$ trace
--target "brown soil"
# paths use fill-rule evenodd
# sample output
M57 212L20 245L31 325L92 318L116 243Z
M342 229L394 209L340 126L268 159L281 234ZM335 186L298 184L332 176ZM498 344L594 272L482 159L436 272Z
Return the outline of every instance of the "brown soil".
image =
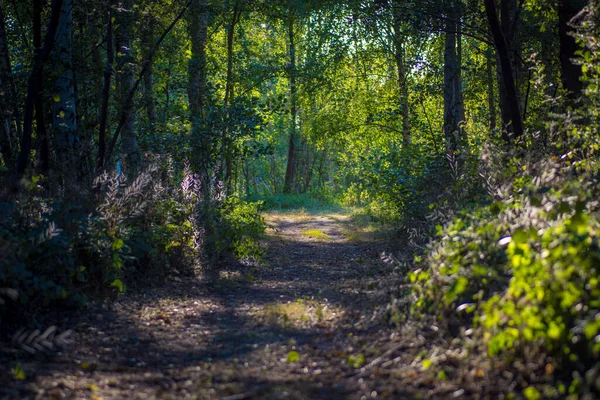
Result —
M26 377L22 382L14 378L12 370L17 359L4 360L0 374L0 398L189 399L297 399L462 397L466 393L449 377L439 375L439 368L430 368L421 361L426 356L435 361L434 330L417 330L408 325L399 328L390 326L385 317L392 292L398 290L398 263L386 261L381 255L391 244L359 230L347 217L339 215L272 214L267 217L270 228L265 243L267 253L262 266L238 266L219 269L217 279L205 279L201 276L173 278L160 287L128 292L115 302L92 307L71 319L70 326L74 331L71 344L58 354L32 357L18 356Z

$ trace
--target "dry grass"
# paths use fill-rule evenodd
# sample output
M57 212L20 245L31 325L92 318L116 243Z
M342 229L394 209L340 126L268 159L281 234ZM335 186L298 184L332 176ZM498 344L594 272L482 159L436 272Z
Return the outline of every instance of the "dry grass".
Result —
M295 301L284 303L275 303L267 305L258 317L268 324L277 324L286 327L293 326L297 327L302 326L310 326L334 319L337 316L341 315L340 310L333 310L330 305L325 305L313 300L307 300L299 299Z

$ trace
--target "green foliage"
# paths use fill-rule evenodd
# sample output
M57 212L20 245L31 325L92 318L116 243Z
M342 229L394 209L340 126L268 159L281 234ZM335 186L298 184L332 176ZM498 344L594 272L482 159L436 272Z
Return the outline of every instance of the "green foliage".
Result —
M563 373L577 367L583 373L593 366L600 353L600 324L596 321L600 311L600 208L596 200L600 194L600 188L595 168L588 164L586 170L574 167L575 163L555 160L531 165L515 162L507 171L517 174L509 183L496 189L496 201L463 214L445 227L438 227L439 237L420 262L421 267L410 274L416 298L416 309L437 315L444 315L450 325L474 326L477 334L491 356L506 354L528 354L532 357L540 352L560 361ZM528 393L535 398L532 388Z
M106 174L98 178L93 188L83 189L59 199L41 197L41 181L36 185L32 179L29 191L18 201L9 216L0 222L0 247L5 255L0 261L0 287L10 287L18 291L20 305L31 312L57 303L78 304L85 302L88 295L96 293L122 293L128 284L140 280L139 276L162 275L174 270L190 269L196 263L201 244L198 239L198 227L193 224L196 200L189 186L175 184L167 163L160 169L157 163L153 163L129 183L123 175ZM68 196L78 196L77 202Z
M203 210L200 219L206 232L205 238L206 244L205 248L210 258L217 261L228 255L232 255L239 259L261 259L263 252L257 241L265 232L266 227L263 217L259 210L261 202L246 202L236 197L232 196L221 200L213 207Z
M281 194L268 196L261 198L261 208L265 210L309 210L307 211L329 209L339 207L333 197L329 195L321 193L307 193L305 194L291 194L287 195Z
M296 351L291 351L287 354L286 359L289 363L294 363L300 360L300 354Z

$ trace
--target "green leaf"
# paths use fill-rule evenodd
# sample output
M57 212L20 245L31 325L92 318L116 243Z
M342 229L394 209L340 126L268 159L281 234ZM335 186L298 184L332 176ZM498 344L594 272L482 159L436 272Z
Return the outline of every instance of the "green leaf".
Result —
M25 380L26 378L25 372L22 367L20 361L19 363L18 361L13 370L13 373L16 379L21 380Z
M113 281L110 286L112 287L116 287L119 291L121 293L122 293L124 289L124 285L123 282L119 279L117 279Z
M287 354L286 358L288 362L293 363L299 361L300 357L299 353L295 351L291 351Z
M429 359L424 359L422 363L422 366L424 370L425 370L429 369L432 365L433 364L431 360Z
M349 356L347 361L348 365L349 365L354 368L358 368L362 366L364 364L365 360L364 355L360 354L357 356L351 355Z
M117 251L123 248L124 246L124 242L122 239L118 238L113 243L111 247L112 251Z
M538 400L542 397L540 393L535 387L529 386L524 391L524 395L527 400Z
M562 331L559 326L555 323L554 322L550 322L547 333L549 338L556 340L560 338Z

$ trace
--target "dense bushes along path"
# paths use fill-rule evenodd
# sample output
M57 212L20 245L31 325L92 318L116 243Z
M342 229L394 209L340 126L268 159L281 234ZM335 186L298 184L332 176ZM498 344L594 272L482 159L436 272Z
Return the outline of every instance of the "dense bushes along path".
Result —
M282 398L307 399L407 397L460 396L466 393L454 383L423 366L422 357L432 351L434 342L426 339L427 333L389 327L383 316L390 298L389 288L394 275L394 264L382 261L380 256L386 245L354 226L348 217L338 215L272 214L266 218L271 227L265 243L268 251L263 267L222 268L212 281L198 277L174 278L161 287L127 294L109 306L92 308L68 323L75 331L72 344L60 354L49 357L20 358L26 379L17 381L11 372L16 360L6 360L1 366L0 397L57 398L211 398Z

